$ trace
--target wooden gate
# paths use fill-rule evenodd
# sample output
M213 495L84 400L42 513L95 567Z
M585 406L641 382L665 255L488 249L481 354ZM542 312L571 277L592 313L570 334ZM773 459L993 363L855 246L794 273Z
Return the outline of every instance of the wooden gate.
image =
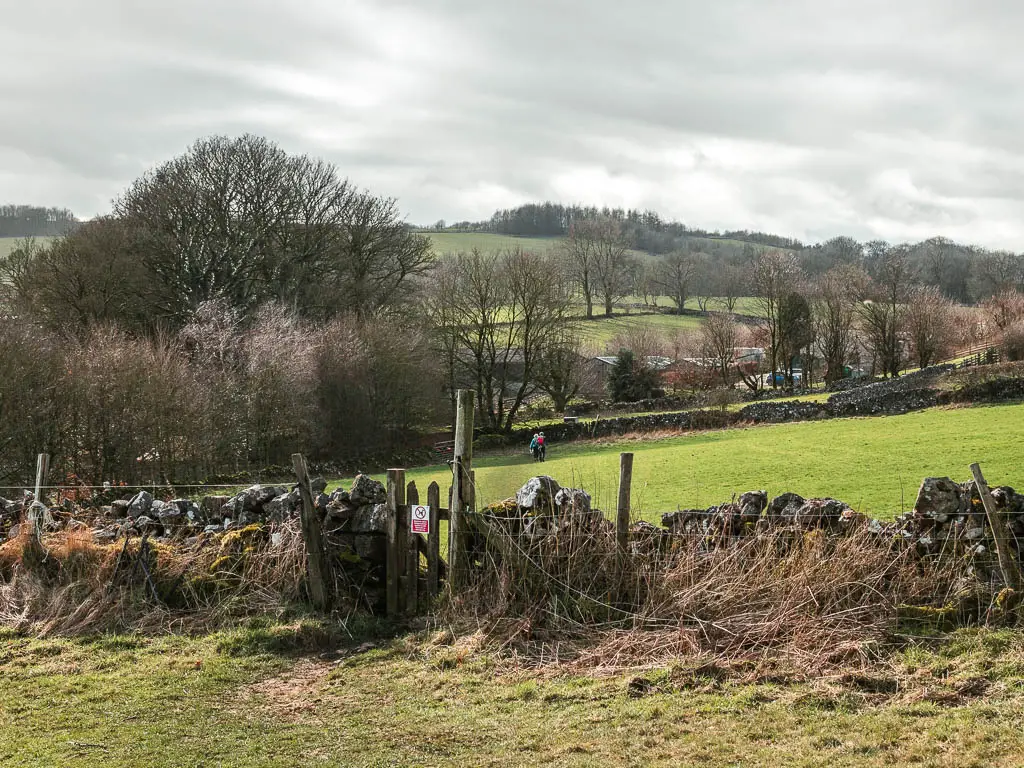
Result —
M388 518L387 525L386 605L388 615L415 615L429 608L439 595L441 582L448 579L448 564L442 559L440 551L441 534L440 523L450 519L449 509L440 507L440 488L435 481L428 486L425 505L427 509L426 516L414 516L413 512L420 506L421 502L415 482L405 483L405 469L388 469L387 476ZM414 519L418 530L426 526L427 534L412 530Z

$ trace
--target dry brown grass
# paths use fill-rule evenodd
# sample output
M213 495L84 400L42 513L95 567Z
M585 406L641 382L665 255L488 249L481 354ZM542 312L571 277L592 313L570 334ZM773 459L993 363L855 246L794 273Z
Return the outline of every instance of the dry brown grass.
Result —
M529 665L553 662L601 672L660 666L682 658L729 664L741 662L754 668L821 672L869 664L883 646L898 642L907 630L901 605L926 606L924 613L957 604L965 596L966 564L953 558L925 560L863 530L835 537L820 531L781 530L733 541L688 536L666 537L636 542L640 550L624 557L617 552L613 531L569 531L540 537L491 527L479 577L472 589L453 602L445 619L465 632L484 631L491 647ZM972 619L963 612L956 619Z
M142 566L142 542L137 538L110 544L96 544L90 530L69 530L43 537L44 557L34 556L28 533L0 545L0 623L24 633L47 635L109 630L158 631L199 631L219 626L245 615L277 612L284 606L305 598L305 552L297 521L276 526L250 526L215 537L202 537L189 545L147 542L145 562L151 576L151 585Z

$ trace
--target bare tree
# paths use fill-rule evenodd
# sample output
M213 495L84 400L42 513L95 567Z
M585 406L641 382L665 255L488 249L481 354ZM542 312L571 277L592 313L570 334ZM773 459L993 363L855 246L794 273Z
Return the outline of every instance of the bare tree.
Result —
M720 376L725 387L730 385L731 373L739 332L738 325L727 315L714 313L708 316L701 328L701 333L705 357L712 361Z
M698 308L701 312L707 312L710 301L716 294L721 292L720 268L714 266L711 257L707 254L698 252L694 254L695 272L692 288L693 294L697 302Z
M903 359L898 336L898 317L894 315L892 307L884 302L867 299L859 307L860 328L866 345L872 356L872 373L879 369L884 375L898 376Z
M972 253L972 249L962 247L947 238L941 237L933 237L919 244L914 250L920 255L923 266L924 278L931 284L937 286L944 295L959 301L968 301L967 281Z
M662 257L657 267L655 280L664 292L676 305L676 311L680 314L684 311L686 301L698 275L698 264L693 254L680 250L675 250Z
M1017 254L1005 251L980 251L977 255L972 266L974 295L980 297L986 297L1008 289L1019 288L1024 277L1024 258Z
M847 236L836 236L822 244L823 249L834 264L840 264L858 267L863 259L863 246L856 240Z
M735 357L734 367L742 382L752 393L763 389L767 358L763 353L764 348L768 346L767 335L767 329L763 326L755 326L737 325L739 345L741 349Z
M735 265L727 265L721 268L718 282L720 297L725 309L731 313L735 311L739 298L747 295L749 288L749 277L748 270Z
M344 297L341 305L363 318L385 307L396 308L412 287L412 278L424 275L434 265L429 239L412 234L400 217L395 200L361 192L352 198L342 227L343 245L339 250L327 252L327 284L319 286Z
M580 337L568 326L564 326L561 330L553 334L541 351L536 368L537 387L551 398L556 412L564 413L569 401L579 393L583 382L585 358L582 353Z
M990 322L1001 332L1024 318L1024 295L1014 288L1006 288L994 294L981 304L982 309Z
M841 265L831 269L817 281L813 302L814 321L818 344L825 363L825 382L830 384L843 377L845 367L854 347L855 320L860 299L868 279L867 274L857 267Z
M605 316L612 316L614 302L627 294L630 265L628 246L619 221L610 217L603 217L593 222L595 238L594 243L594 273L599 294L603 300Z
M778 331L780 336L779 347L782 365L787 385L791 387L794 383L794 361L799 356L803 356L803 384L811 383L813 371L811 351L814 340L814 329L810 305L806 297L798 291L792 290L783 295L779 309Z
M954 320L954 304L943 295L937 286L915 287L910 292L907 303L904 322L907 336L919 367L924 368L944 358L951 352L955 337Z
M394 202L356 190L329 164L302 156L291 156L266 139L249 135L238 138L212 137L196 142L188 151L135 181L114 204L115 216L136 230L143 241L142 260L152 276L155 294L149 312L173 323L183 323L202 302L222 296L248 313L270 298L286 302L304 314L325 318L337 313L371 314L383 305L400 301L411 277L425 273L433 261L428 240L411 232L400 219Z
M537 378L545 353L565 334L572 294L561 281L549 279L554 266L551 259L516 248L499 254L485 255L478 251L449 257L434 279L432 313L443 348L451 354L450 363L454 382L466 377L480 395L479 407L483 425L496 431L510 431L516 414L526 398L537 386Z
M782 344L783 338L782 317L781 313L784 296L790 293L800 274L799 265L793 252L781 250L766 250L758 253L752 266L752 281L760 316L760 323L765 330L766 350L774 387L774 375L783 356Z
M631 273L632 289L633 295L641 299L645 307L655 304L659 294L657 284L654 278L654 266L644 259L637 259L632 264Z
M570 225L568 236L561 245L560 251L564 261L566 270L585 303L587 319L593 319L593 310L594 300L597 290L596 259L596 250L595 246L596 234L592 221L575 221Z
M69 333L87 332L91 327L116 321L126 328L136 331L153 330L154 320L150 305L154 297L151 276L143 265L146 242L136 229L119 220L105 217L83 224L65 237L45 246L28 241L13 252L0 267L3 273L0 282L6 289L8 305L30 307L32 316L50 327Z
M907 299L914 283L916 271L905 246L890 247L880 246L875 250L871 266L871 287L872 299L863 303L860 312L863 326L875 359L885 375L897 377L904 360L903 341L900 336L903 325Z

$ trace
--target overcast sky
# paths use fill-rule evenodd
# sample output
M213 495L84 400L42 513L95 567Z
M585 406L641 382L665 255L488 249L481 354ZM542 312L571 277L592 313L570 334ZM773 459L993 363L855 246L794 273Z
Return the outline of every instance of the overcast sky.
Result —
M195 139L212 133L266 135L286 149L327 158L357 184L398 199L410 223L487 218L495 208L542 200L647 208L696 227L759 229L814 241L838 234L897 241L943 235L967 242L1024 251L1024 55L1020 43L1024 5L1013 0L675 0L514 0L424 0L414 3L361 0L7 0L0 22L0 201L68 206L83 218L110 210L110 200L143 171L181 152Z

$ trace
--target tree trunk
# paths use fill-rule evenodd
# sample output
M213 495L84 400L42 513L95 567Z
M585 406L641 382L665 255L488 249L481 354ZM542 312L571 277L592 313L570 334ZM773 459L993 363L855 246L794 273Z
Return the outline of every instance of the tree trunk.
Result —
M558 413L564 413L568 399L564 391L556 391L551 394L555 411Z

